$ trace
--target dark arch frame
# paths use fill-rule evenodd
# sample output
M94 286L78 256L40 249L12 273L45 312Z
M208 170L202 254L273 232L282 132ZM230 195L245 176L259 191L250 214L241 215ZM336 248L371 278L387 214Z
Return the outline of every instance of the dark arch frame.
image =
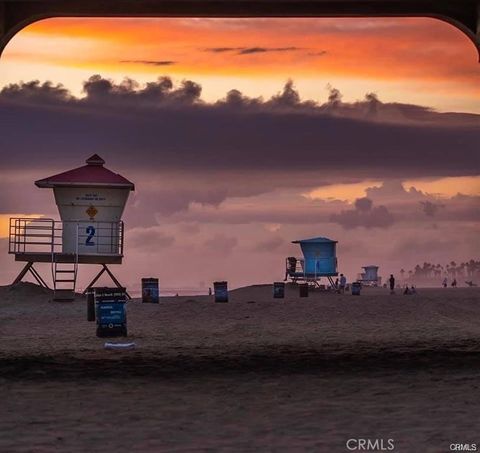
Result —
M455 26L468 36L476 47L480 58L480 0L164 0L9 0L0 0L0 55L11 38L24 27L38 20L55 17L431 17L445 21Z

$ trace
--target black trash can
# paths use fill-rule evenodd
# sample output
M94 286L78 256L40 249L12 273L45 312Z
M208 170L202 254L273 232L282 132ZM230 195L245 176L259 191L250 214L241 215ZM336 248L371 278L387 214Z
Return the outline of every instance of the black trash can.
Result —
M215 302L218 302L223 303L228 302L228 285L226 281L222 281L220 282L215 282L213 283L214 287L214 294Z
M158 278L142 278L142 303L159 303L159 282Z
M98 337L106 337L127 336L127 328L126 307L127 297L125 288L111 288L103 287L94 289L95 305L96 311L97 329L96 333Z
M94 289L92 288L88 288L86 292L87 306L87 320L90 322L95 321L95 300Z
M284 298L285 296L285 283L283 282L274 282L273 285L273 298Z
M300 297L308 297L309 293L309 287L307 283L303 284L300 284L299 287L299 293Z

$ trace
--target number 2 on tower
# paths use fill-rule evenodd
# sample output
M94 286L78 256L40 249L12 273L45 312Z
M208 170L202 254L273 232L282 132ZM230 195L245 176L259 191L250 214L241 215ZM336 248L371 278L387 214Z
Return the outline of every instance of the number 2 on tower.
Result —
M95 244L92 240L92 239L95 234L95 228L92 226L88 226L86 229L87 238L86 239L85 245L88 246L94 246Z

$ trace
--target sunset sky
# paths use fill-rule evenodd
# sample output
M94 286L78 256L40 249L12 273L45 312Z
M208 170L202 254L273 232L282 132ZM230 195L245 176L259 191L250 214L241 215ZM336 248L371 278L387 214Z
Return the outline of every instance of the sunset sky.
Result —
M208 287L213 279L227 279L235 286L256 282L269 282L282 277L285 256L299 253L290 240L323 235L339 241L339 269L353 280L363 264L380 264L383 276L425 261L440 262L479 258L480 182L480 66L476 49L467 37L449 24L429 18L369 19L94 19L48 19L28 26L11 40L0 59L0 143L4 160L0 170L0 284L8 284L20 267L7 252L7 218L17 214L57 216L51 192L34 187L34 180L81 165L94 152L104 157L108 168L119 172L137 184L124 215L127 227L125 264L116 272L126 284L138 286L141 276L159 276L165 287ZM366 211L356 200L367 197L373 202Z

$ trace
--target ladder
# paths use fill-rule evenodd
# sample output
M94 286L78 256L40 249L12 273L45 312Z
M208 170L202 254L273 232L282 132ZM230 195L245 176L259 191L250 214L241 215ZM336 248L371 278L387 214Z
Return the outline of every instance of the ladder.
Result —
M76 248L74 253L67 254L55 252L54 232L52 232L52 275L54 291L54 295L53 300L58 301L71 301L75 299L75 293L78 269L78 241L79 229L77 223L76 232Z
M58 254L53 254L52 271L54 290L54 300L60 301L63 300L74 300L78 267L77 254L72 254L72 262L58 262L56 259Z

